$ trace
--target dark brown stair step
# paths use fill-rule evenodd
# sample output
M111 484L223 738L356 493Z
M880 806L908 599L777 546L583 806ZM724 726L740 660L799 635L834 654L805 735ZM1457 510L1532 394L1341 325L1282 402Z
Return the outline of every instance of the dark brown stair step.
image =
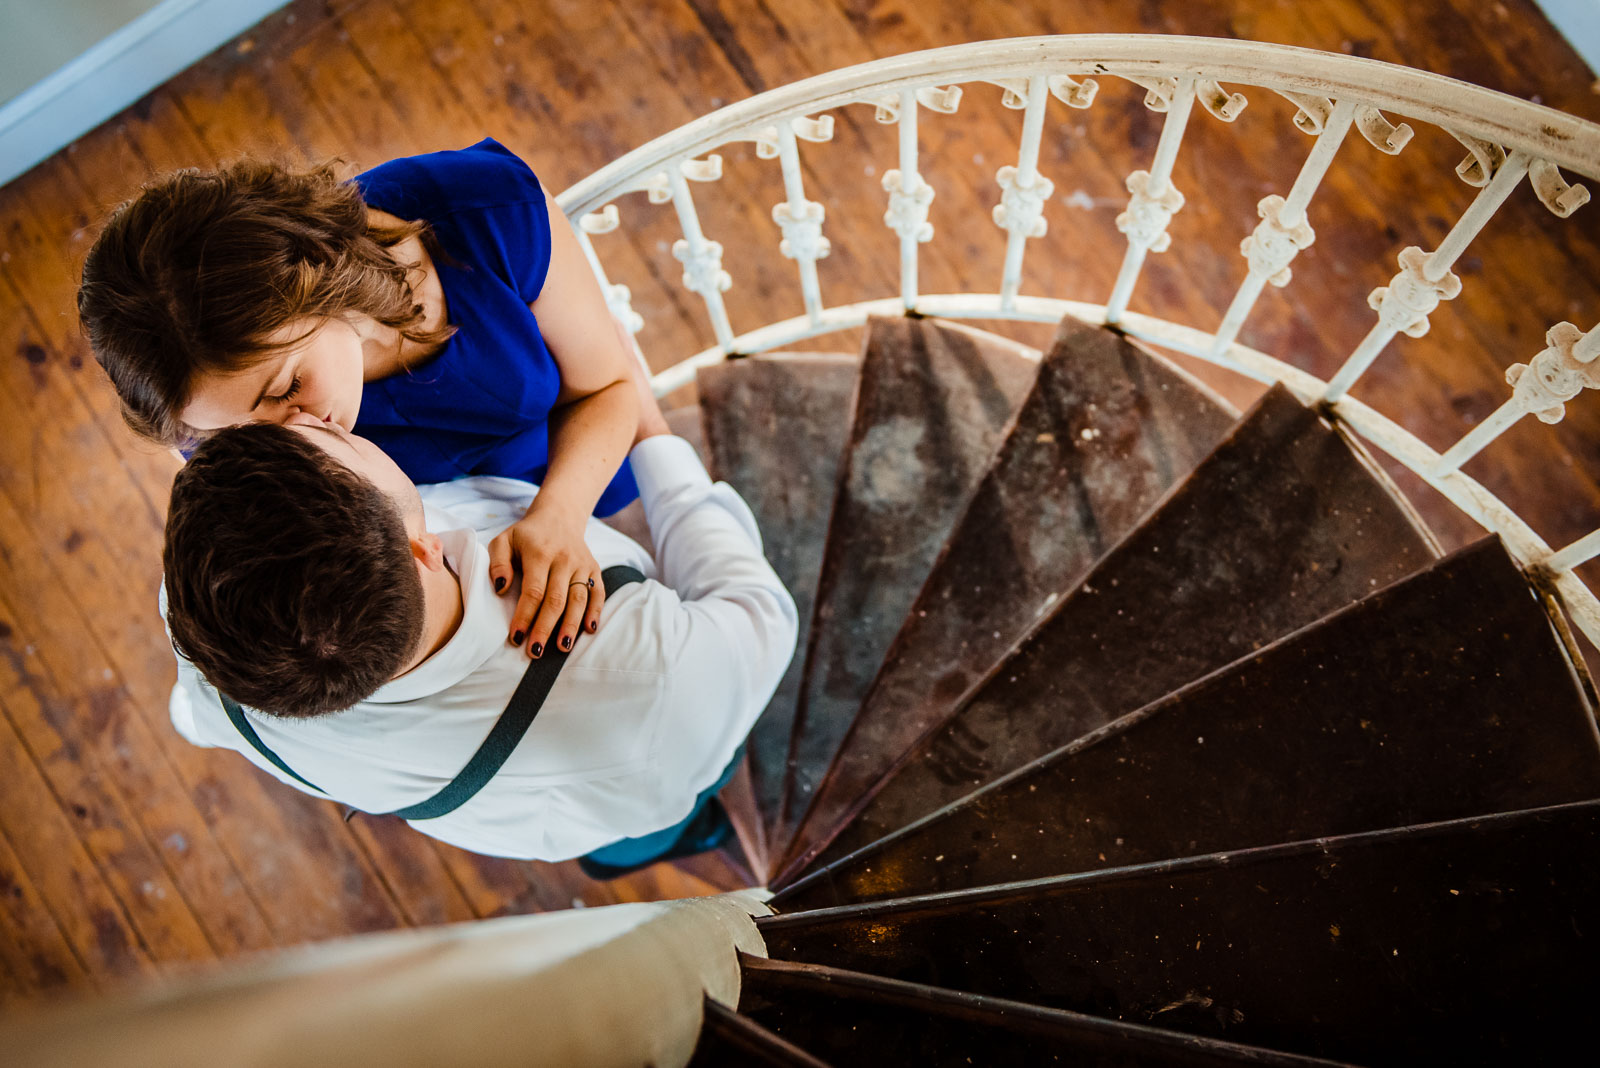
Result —
M860 805L860 812L813 864L828 864L1028 763L1422 567L1438 556L1432 540L1363 450L1278 385L1268 392L1217 449L1089 573L1088 577L947 722L926 736Z
M740 1012L781 1036L792 1037L839 1067L884 1068L888 1065L948 1066L1065 1064L1117 1068L1265 1065L1327 1065L1335 1062L1291 1055L1140 1025L845 970L741 955L742 978Z
M841 469L817 594L787 771L784 832L797 820L861 703L862 697L950 529L972 493L1037 372L1038 364L1019 346L992 335L931 320L879 318L869 321L851 430ZM780 849L788 836L779 833L773 844Z
M1592 707L1548 616L1497 539L1488 538L1442 561L1003 778L979 792L796 883L772 902L784 911L951 890L1588 799L1600 792L1600 753Z
M689 1068L748 1068L755 1065L764 1068L831 1068L830 1063L819 1059L793 1043L775 1034L760 1024L707 998L704 1004L704 1018L700 1038L689 1064Z
M993 668L1047 609L1070 590L1099 558L1137 523L1173 482L1185 475L1225 436L1238 417L1231 407L1167 362L1107 328L1064 319L1012 427L908 612L803 822L791 854L798 853L837 823L910 745L954 711L956 701Z
M773 698L752 731L747 747L754 795L765 827L777 819L810 617L838 475L839 459L846 441L860 361L853 356L821 354L789 354L731 360L701 370L696 377L712 476L733 486L749 505L760 529L767 558L794 598L802 625L801 644Z
M1591 802L1304 842L1008 885L763 918L757 922L771 956L960 989L1269 1048L1368 1064L1563 1063L1592 1040L1592 1015L1600 987L1600 802Z

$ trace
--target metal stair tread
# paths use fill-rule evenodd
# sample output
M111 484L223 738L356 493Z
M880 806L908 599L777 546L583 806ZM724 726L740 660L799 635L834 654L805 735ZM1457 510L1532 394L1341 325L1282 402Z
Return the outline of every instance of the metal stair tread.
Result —
M1439 555L1433 541L1357 447L1280 385L1269 391L1224 441L1123 538L946 720L902 756L893 771L858 799L855 812L811 863L824 866L1105 724L1415 571ZM791 869L773 884L780 889L803 873Z
M867 326L849 436L841 459L810 627L786 773L782 819L772 835L775 851L781 850L815 783L825 769L929 567L1037 373L1038 363L1014 342L968 328L957 328L932 320L874 318Z
M1546 614L1497 540L1489 538L1229 665L798 881L776 895L774 907L799 909L1039 877L1591 798L1600 783L1600 747L1592 705Z
M1186 1066L1253 1064L1293 1066L1330 1065L1335 1062L1252 1047L1013 1000L828 967L741 954L740 1012L780 1035L803 1036L811 1048L824 1051L835 1064L874 1066L891 1054L897 1063L934 1065L1069 1063Z
M1172 483L1192 470L1231 429L1239 413L1179 369L1115 331L1070 318L1063 320L1018 415L925 579L809 808L784 868L803 860L805 848L846 813L861 792L879 780L900 753L953 711L954 702L999 662L1039 615L1075 585L1099 558L1144 516Z
M762 918L757 922L771 956L962 989L1287 1051L1366 1064L1537 1062L1565 1059L1587 1041L1589 1010L1600 990L1587 945L1600 925L1600 800L1276 845L1101 871Z
M777 818L805 649L805 623L809 621L836 484L839 459L847 434L860 358L848 355L796 353L743 358L700 369L697 378L709 470L714 478L729 482L741 495L755 516L767 558L793 596L802 621L801 643L782 681L749 735L747 750L759 826L769 827Z
M831 1064L816 1057L789 1040L773 1032L747 1016L727 1008L707 996L705 1000L702 1030L687 1068L748 1068L834 1068Z

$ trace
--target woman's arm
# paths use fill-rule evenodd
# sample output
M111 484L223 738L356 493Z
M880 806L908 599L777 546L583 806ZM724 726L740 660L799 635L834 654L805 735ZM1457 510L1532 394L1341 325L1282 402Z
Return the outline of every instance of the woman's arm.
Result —
M564 215L547 193L551 238L551 259L543 289L530 307L561 374L560 393L550 416L550 460L547 475L526 517L490 543L491 575L498 589L514 582L513 563L520 566L523 576L521 593L511 624L511 637L525 636L529 652L539 656L555 634L556 647L569 650L580 629L595 630L604 598L599 567L583 540L587 520L632 446L638 423L638 401L628 362L636 360L612 318L597 281Z

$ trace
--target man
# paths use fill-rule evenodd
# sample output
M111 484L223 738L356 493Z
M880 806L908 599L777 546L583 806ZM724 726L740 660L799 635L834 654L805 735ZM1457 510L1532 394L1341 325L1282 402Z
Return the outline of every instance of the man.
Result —
M417 489L375 445L307 414L285 425L255 424L221 431L201 445L175 480L166 532L164 608L180 664L170 712L178 730L196 745L232 748L287 784L374 814L422 809L473 764L531 667L528 652L505 641L515 597L497 595L488 573L487 541L525 512L536 487L506 478L475 478ZM631 457L657 557L623 535L591 519L585 539L610 579L622 564L645 577L608 595L597 632L580 634L569 655L551 647L542 657L566 658L525 734L458 808L411 822L427 834L474 852L546 861L584 856L585 870L604 877L714 846L727 835L726 817L712 797L731 774L749 731L793 656L799 622L792 599L763 557L753 516L729 486L711 483L691 445L670 433L654 402L647 404Z

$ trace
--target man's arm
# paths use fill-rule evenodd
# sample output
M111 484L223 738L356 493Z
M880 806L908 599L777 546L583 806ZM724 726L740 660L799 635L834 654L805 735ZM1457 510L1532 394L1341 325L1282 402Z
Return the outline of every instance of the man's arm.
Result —
M766 705L794 654L799 623L794 601L762 554L761 537L750 509L730 486L712 483L690 443L670 435L652 399L645 402L639 437L631 458L656 551L659 579L676 597L654 596L648 614L660 632L669 682L663 721L657 726L659 779L668 808L686 807L694 795L717 777Z
M214 744L204 739L197 722L196 703L203 698L204 683L200 672L172 646L177 668L177 677L169 699L169 715L176 730L185 740L198 747L214 747ZM164 579L158 591L158 610L161 617L162 631L170 646L173 641L167 623L167 595Z
M626 587L609 601L598 635L581 640L558 685L562 700L536 720L537 743L518 749L523 759L505 769L480 797L438 821L418 821L416 828L464 848L495 855L548 860L568 859L623 838L656 831L685 817L699 792L717 778L760 715L793 655L798 626L794 602L764 558L753 515L729 486L713 484L690 444L666 433L664 423L635 447L631 457L657 550L657 580Z

